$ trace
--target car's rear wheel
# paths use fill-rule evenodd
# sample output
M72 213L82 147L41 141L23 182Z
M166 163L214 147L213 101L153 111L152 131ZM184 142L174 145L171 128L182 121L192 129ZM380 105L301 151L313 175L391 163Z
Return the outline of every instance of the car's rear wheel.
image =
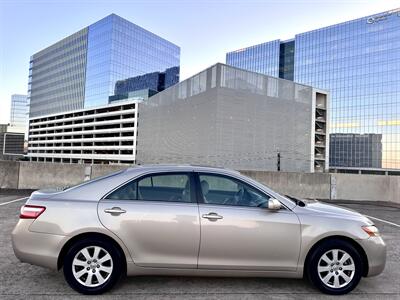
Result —
M358 284L362 275L362 260L356 248L350 243L342 240L332 239L324 242L313 249L308 260L307 259L308 264L306 267L308 277L313 284L321 291L328 294L339 295L348 293L354 289Z
M122 275L122 257L120 251L111 243L98 238L87 238L77 242L70 247L64 259L63 271L66 280L71 287L82 294L101 294L112 288Z

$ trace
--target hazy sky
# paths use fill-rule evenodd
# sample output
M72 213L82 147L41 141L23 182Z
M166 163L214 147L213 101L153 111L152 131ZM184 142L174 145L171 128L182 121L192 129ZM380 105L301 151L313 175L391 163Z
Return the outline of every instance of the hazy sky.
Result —
M141 0L95 0L0 0L0 123L9 122L10 96L16 93L26 94L27 88L29 59L32 54L85 27L111 13L115 13L128 20L176 44L181 47L181 79L184 79L200 71L217 62L225 62L226 52L275 39L291 39L295 34L400 7L400 0L338 0L334 1L280 0L224 0Z

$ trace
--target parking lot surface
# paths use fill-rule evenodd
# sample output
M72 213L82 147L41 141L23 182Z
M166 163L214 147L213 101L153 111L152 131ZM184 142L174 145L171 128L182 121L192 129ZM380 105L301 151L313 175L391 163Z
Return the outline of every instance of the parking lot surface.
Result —
M312 287L306 280L290 279L242 278L156 277L132 277L126 278L107 294L96 298L105 299L237 299L339 299L336 297L324 295ZM10 234L18 219L19 209L28 194L7 192L7 194L0 194L0 299L77 299L90 298L78 294L65 283L62 272L53 271L19 262L13 253ZM382 274L376 277L363 278L358 286L351 294L341 297L341 299L400 299L400 227L383 221L399 224L400 209L388 206L365 204L340 204L384 221L373 220L380 230L383 237L387 244L388 252L386 268Z

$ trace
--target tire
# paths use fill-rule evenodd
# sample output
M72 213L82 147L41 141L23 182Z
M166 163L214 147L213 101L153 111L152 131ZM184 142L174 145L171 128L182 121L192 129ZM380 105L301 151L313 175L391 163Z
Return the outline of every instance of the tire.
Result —
M337 239L333 239L325 241L313 249L307 261L306 272L308 278L314 286L324 293L334 295L340 295L349 293L357 286L362 276L363 268L362 259L358 251L351 243ZM333 256L336 255L337 259Z
M123 274L123 255L115 245L101 238L94 237L80 240L73 244L67 252L64 258L63 270L65 279L70 286L75 290L80 293L88 295L102 294L112 288L117 282Z

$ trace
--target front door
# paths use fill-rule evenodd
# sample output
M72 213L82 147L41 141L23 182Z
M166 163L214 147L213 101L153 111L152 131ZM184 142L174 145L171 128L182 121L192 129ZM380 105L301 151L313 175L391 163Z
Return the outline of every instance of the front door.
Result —
M243 182L231 177L213 174L198 174L199 198L203 201L199 205L201 228L201 241L198 264L199 268L212 269L232 269L278 271L296 271L300 248L300 225L297 216L289 210L284 208L278 211L271 211L266 208L269 196L255 188Z
M99 202L98 211L101 223L119 237L127 246L134 261L137 265L148 267L196 268L200 238L200 231L198 206L194 198L193 182L192 175L188 173L158 173L145 176L125 184L111 193Z

